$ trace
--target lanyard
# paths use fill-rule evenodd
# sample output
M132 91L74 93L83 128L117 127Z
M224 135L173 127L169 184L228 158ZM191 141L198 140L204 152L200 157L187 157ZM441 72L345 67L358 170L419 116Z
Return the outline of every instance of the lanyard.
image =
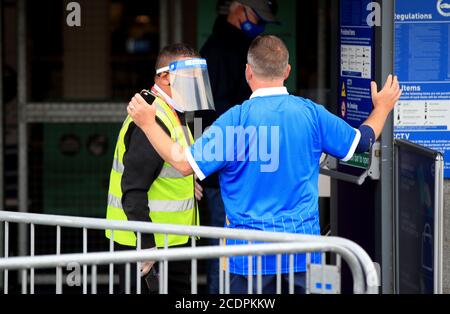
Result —
M160 94L170 106L174 108L178 111L180 112L184 112L184 110L180 109L180 108L174 100L169 96L156 84L155 84L152 89L156 90L156 92Z
M183 131L185 138L187 144L188 142L188 145L192 145L191 140L189 129L186 122L184 126L180 120L176 110L174 108L172 104L173 100L163 91L155 84L151 89L152 92L157 96L165 100L167 105L168 105Z
M151 91L159 97L165 100L167 105L168 105L171 110L173 114L177 120L180 126L182 125L178 115L172 104L173 100L165 93L155 84L151 89Z

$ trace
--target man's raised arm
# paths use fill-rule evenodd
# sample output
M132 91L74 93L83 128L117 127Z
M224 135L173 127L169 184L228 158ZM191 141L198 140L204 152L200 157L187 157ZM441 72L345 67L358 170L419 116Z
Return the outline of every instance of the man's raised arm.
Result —
M180 145L172 140L156 122L155 118L156 116L156 107L147 103L140 94L136 94L131 100L127 108L127 112L132 118L135 124L142 129L145 134L152 145L161 157L183 175L187 176L193 173L193 170L188 161L184 151L185 149Z

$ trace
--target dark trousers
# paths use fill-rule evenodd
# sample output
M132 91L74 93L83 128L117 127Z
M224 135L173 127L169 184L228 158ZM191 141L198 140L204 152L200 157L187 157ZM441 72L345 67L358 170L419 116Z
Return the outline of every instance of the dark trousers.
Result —
M248 294L248 276L238 275L234 274L230 274L230 294ZM262 275L262 294L276 294L276 275ZM305 294L306 288L306 273L294 273L294 294ZM289 274L282 274L281 279L282 279L281 292L285 294L289 293ZM256 294L257 292L257 276L253 276L253 293Z
M224 227L225 221L225 213L223 201L221 196L221 192L219 188L205 188L205 193L204 193L207 204L210 220L209 225L213 227ZM207 276L208 294L219 294L219 259L215 258L216 259L209 259L207 262ZM219 239L209 239L209 245L214 246L219 246Z
M186 261L176 261L168 262L168 294L190 294L191 292L190 278L191 266L191 260ZM148 276L152 276L153 272L159 273L159 262L156 262L153 267L154 269L147 276L141 277L141 293L146 294L158 293L158 284L152 284L149 290L148 283L150 282ZM119 293L124 294L126 290L126 264L118 264L114 266L117 270L119 275ZM137 263L130 263L130 293L136 293ZM136 249L133 247L125 246L115 243L115 250L118 251L131 250ZM176 246L179 247L190 247L190 243L182 246ZM156 287L156 292L154 288L154 287Z

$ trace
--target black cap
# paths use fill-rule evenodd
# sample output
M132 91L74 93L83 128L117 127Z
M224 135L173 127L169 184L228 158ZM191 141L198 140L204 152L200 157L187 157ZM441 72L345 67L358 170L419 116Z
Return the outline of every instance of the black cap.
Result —
M238 2L251 8L252 8L263 21L273 23L279 23L276 18L275 15L277 14L278 10L278 5L277 0L239 0L236 2Z

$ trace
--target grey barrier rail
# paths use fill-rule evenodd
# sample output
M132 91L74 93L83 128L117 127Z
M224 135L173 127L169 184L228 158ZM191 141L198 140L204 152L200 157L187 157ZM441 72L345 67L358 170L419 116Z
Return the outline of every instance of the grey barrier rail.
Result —
M306 293L340 293L340 265L342 257L352 272L354 293L378 293L379 279L373 262L364 250L354 242L341 238L246 230L206 227L172 225L125 221L114 221L102 219L23 213L0 211L0 221L4 221L4 243L5 255L0 260L0 269L4 269L4 292L8 294L8 270L20 270L22 280L22 293L27 293L28 282L30 286L30 293L34 293L34 270L40 268L56 268L56 294L62 293L62 268L74 262L83 266L83 293L87 293L88 265L92 265L91 285L93 294L97 292L97 265L109 264L109 293L114 293L114 263L126 263L126 292L130 292L130 263L136 263L139 269L142 261L153 260L159 262L160 274L159 289L160 293L167 293L168 261L181 260L191 260L191 293L197 293L197 259L220 258L221 269L226 269L219 272L220 284L220 293L230 293L230 278L229 267L223 267L229 256L248 256L248 293L253 293L253 256L257 256L257 293L261 292L261 260L263 255L277 255L277 293L281 293L281 254L289 254L289 293L293 292L293 253L307 253L307 282ZM87 253L87 230L120 230L136 232L138 245L135 251L114 252L113 237L110 241L109 252ZM30 256L9 257L10 223L27 224L30 229ZM35 256L35 225L56 226L56 255ZM83 252L78 254L61 254L61 227L76 228L83 228ZM157 233L165 235L166 245L164 249L152 250L140 250L140 239L143 234ZM167 248L167 238L169 234L187 235L191 237L192 248ZM196 237L220 239L221 246L212 247L196 246ZM249 245L223 246L225 239L248 240ZM310 264L310 252L322 252L322 264ZM325 252L336 254L336 265L325 265ZM140 280L136 280L136 292L141 293ZM334 286L327 292L325 285ZM140 274L137 270L136 279L140 279ZM263 244L251 242L267 242Z

